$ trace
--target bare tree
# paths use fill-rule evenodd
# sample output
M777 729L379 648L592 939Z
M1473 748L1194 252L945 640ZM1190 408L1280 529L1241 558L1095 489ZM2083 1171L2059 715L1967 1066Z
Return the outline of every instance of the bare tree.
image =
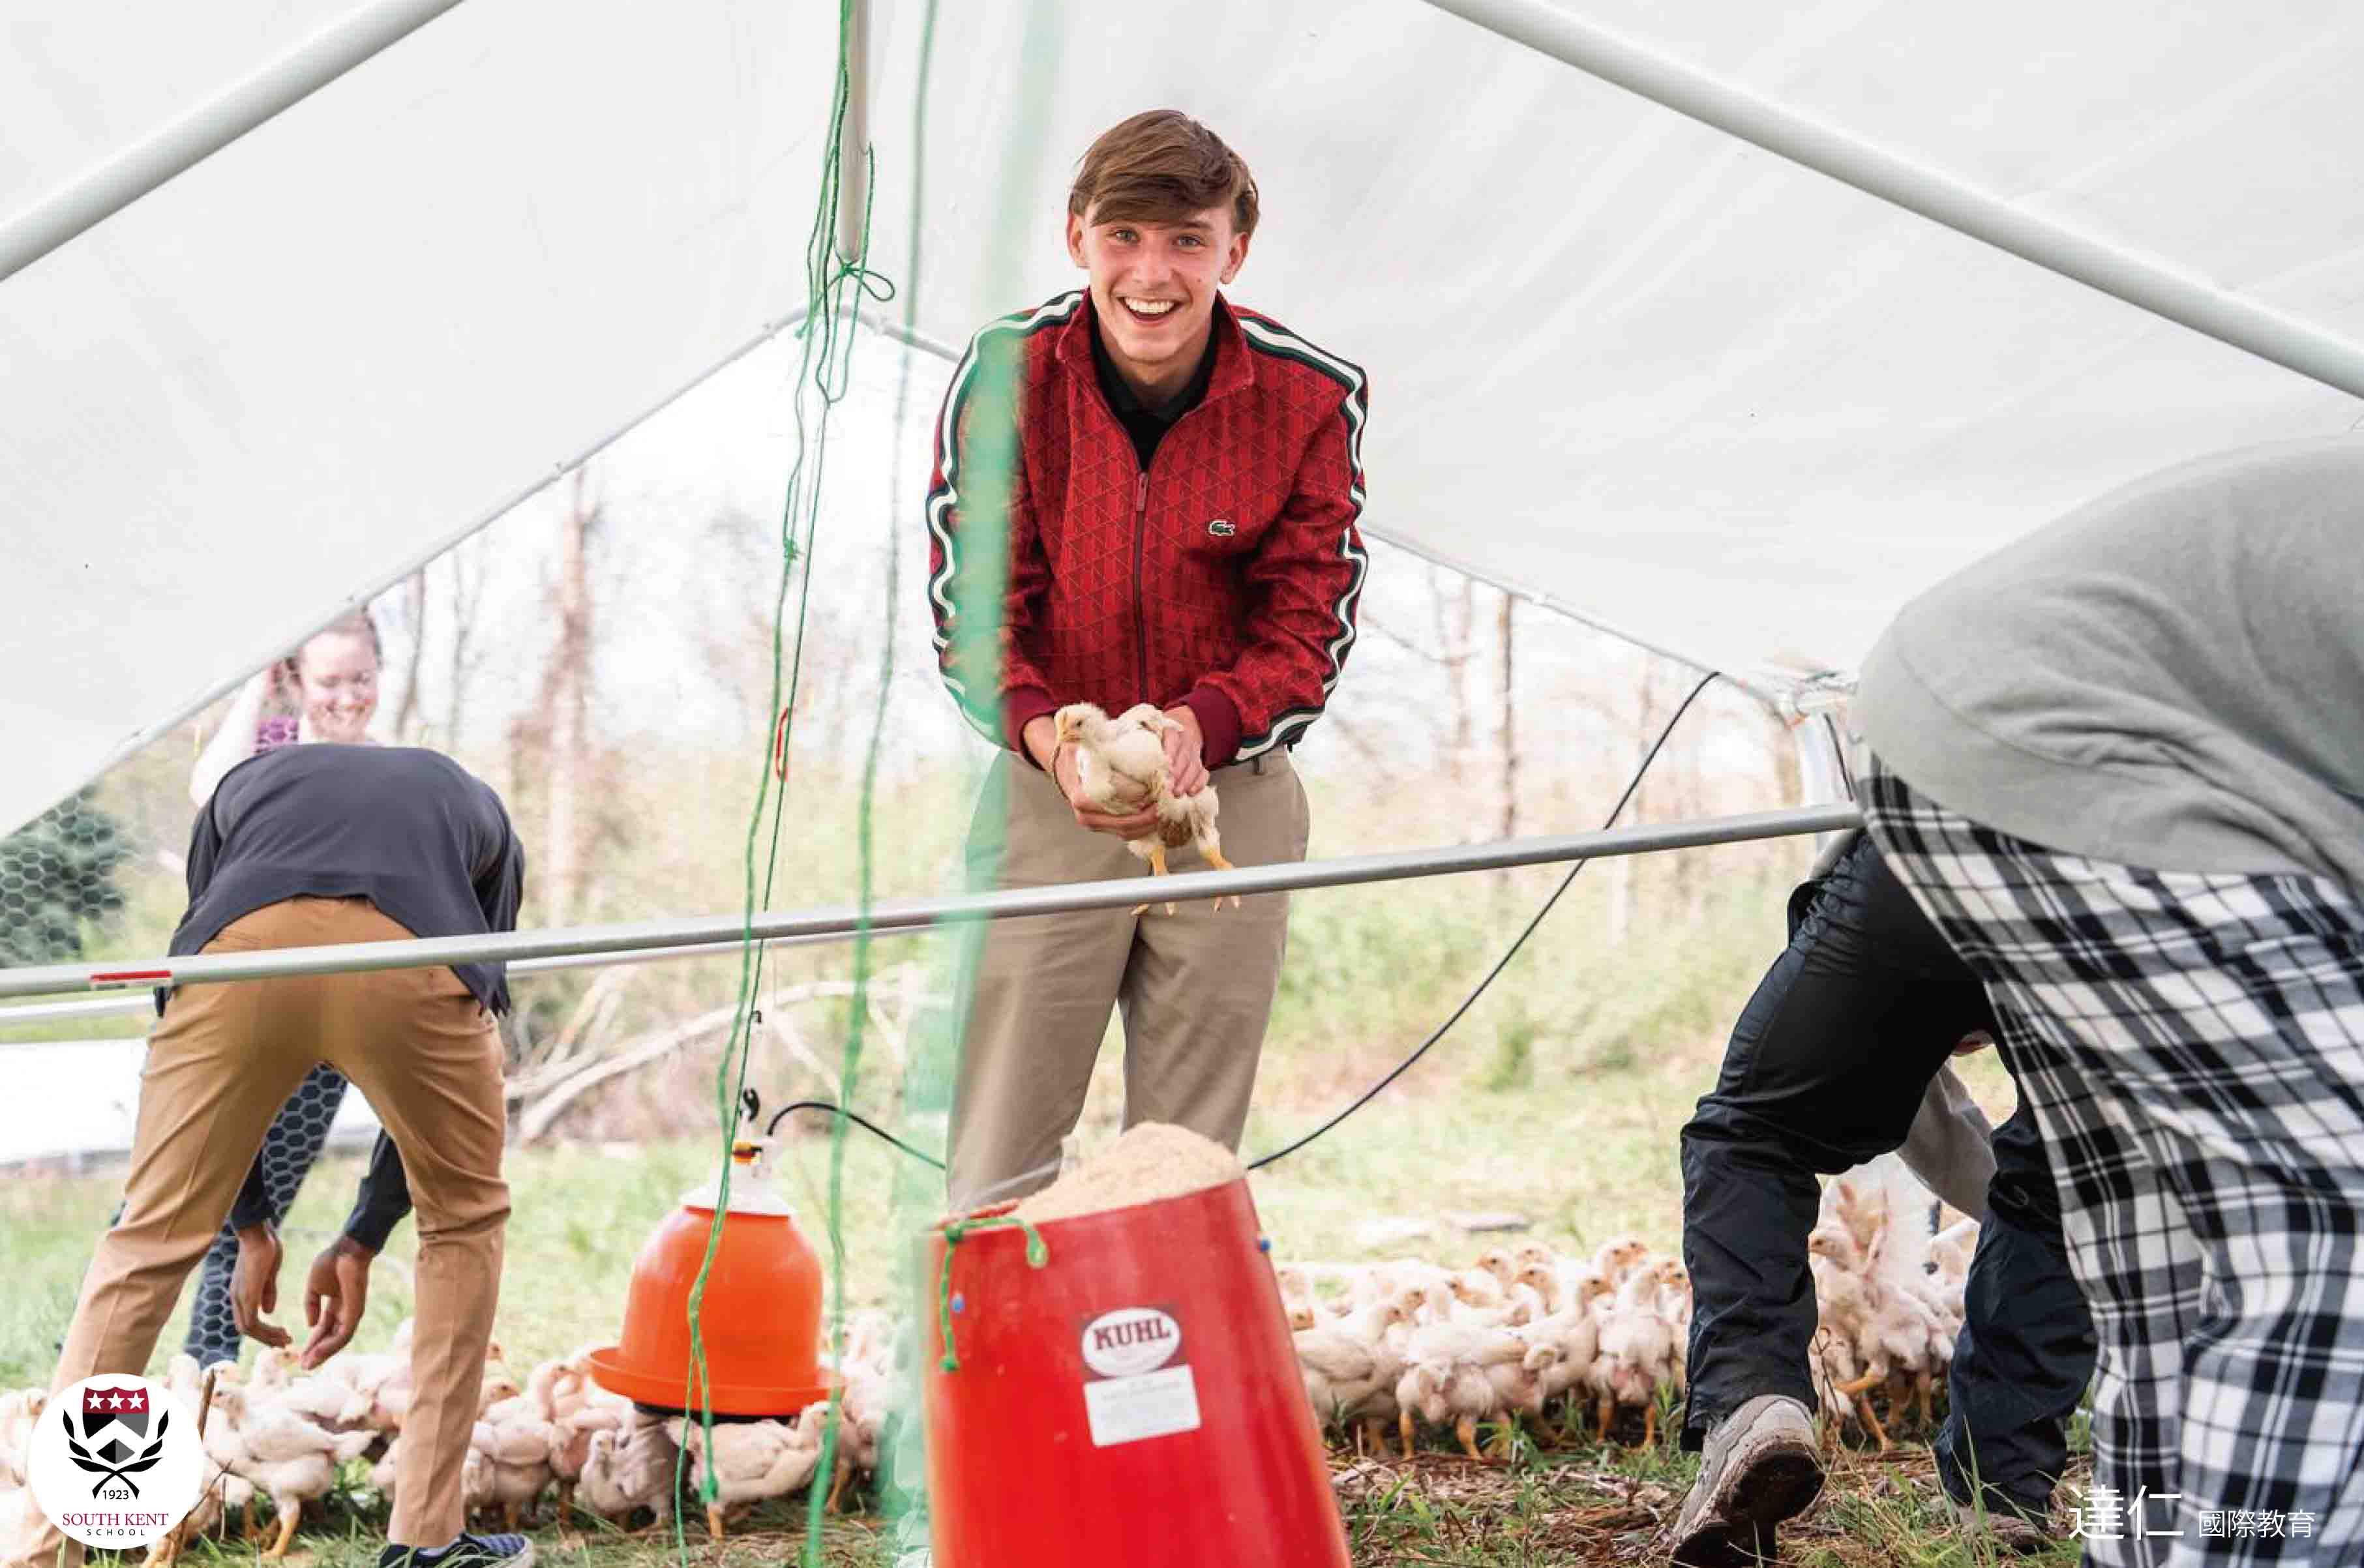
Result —
M1452 717L1448 746L1450 773L1456 783L1466 779L1474 747L1474 714L1467 689L1467 668L1474 651L1475 580L1454 573L1455 589L1448 593L1444 571L1432 563L1428 570L1432 612L1445 673Z
M444 743L455 747L463 731L466 700L484 653L475 646L474 632L485 589L486 575L481 541L485 536L481 534L447 553L451 633L447 668L447 698L443 727Z
M589 712L596 608L589 571L590 540L601 519L599 503L588 493L587 467L575 470L569 508L562 519L552 600L556 634L533 705L512 729L513 752L539 752L537 771L544 782L544 909L552 924L568 925L582 910L591 826L586 794L595 787Z
M1516 836L1518 826L1518 788L1520 759L1516 717L1514 656L1515 598L1506 592L1501 595L1499 614L1500 712L1500 836L1506 840Z
M427 640L428 614L427 569L423 566L405 580L402 592L403 614L410 641L404 675L403 695L396 714L394 727L397 739L408 744L417 740L419 724L420 678Z

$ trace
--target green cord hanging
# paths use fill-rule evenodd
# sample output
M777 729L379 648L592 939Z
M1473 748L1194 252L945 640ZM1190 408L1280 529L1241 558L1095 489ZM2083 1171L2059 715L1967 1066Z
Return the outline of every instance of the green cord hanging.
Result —
M949 1220L943 1225L944 1252L939 1277L938 1303L940 1331L944 1351L938 1366L947 1373L959 1372L952 1320L953 1314L951 1277L953 1257L960 1243L970 1234L986 1229L1013 1228L1022 1230L1026 1240L1025 1255L1029 1267L1039 1270L1048 1263L1048 1250L1034 1224L1014 1215Z

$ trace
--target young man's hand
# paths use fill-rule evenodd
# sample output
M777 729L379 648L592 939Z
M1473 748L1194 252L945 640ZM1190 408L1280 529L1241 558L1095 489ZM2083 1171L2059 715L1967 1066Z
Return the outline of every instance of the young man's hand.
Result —
M306 1319L314 1329L300 1356L305 1370L315 1369L347 1345L359 1326L367 1306L369 1271L375 1254L352 1238L341 1235L316 1258L307 1275L305 1301Z
M1170 726L1162 733L1170 793L1181 798L1194 795L1205 788L1210 776L1204 762L1204 737L1197 714L1187 705L1178 705L1164 711Z
M1157 828L1154 809L1125 815L1110 815L1078 803L1077 798L1082 789L1074 746L1058 744L1054 722L1049 716L1040 716L1026 724L1021 739L1035 760L1052 777L1069 805L1079 827L1132 840L1146 837Z
M238 1252L233 1271L231 1294L234 1322L241 1334L272 1348L284 1348L291 1342L287 1331L267 1321L263 1315L276 1309L276 1282L283 1251L273 1224L267 1220L237 1232Z

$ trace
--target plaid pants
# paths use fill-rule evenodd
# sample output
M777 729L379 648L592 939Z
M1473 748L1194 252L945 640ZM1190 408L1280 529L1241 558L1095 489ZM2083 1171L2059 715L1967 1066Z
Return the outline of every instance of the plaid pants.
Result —
M2078 1507L2090 1564L2364 1563L2364 909L2342 884L2309 876L2155 873L2047 850L1986 828L1934 803L1875 764L1865 788L1865 814L1893 870L1988 989L2004 1031L1999 1044L2046 1137L2060 1193L2072 1267L2091 1306L2100 1342L2094 1404L2095 1481Z

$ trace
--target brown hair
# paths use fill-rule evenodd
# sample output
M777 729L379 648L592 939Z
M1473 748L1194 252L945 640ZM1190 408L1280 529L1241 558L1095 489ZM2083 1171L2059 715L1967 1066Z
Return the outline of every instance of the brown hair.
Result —
M1211 207L1229 205L1237 234L1252 235L1259 217L1258 190L1245 162L1207 127L1177 110L1155 110L1136 114L1100 135L1084 154L1069 198L1069 214L1087 221L1166 222Z

